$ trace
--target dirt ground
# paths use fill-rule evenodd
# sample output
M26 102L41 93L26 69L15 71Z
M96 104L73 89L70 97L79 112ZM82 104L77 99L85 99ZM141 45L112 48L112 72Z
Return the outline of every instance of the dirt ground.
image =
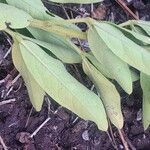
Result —
M114 150L115 146L109 137L107 132L99 131L95 123L89 121L85 121L66 109L60 106L48 96L45 97L45 100L41 111L37 112L32 108L25 85L21 77L19 78L13 87L13 89L8 88L9 82L5 83L0 83L0 102L7 100L12 100L12 102L4 105L0 105L0 135L9 150ZM141 101L142 97L142 92L138 81L134 85L134 92L130 95L125 94L120 88L120 93L122 97L122 110L125 118L124 135L127 142L132 150L150 150L150 128L144 132L142 125L142 118L141 111L142 105ZM118 23L124 22L127 20L132 19L114 0L104 0L103 5L95 4L93 8L94 11L91 15L91 5L65 5L64 8L69 15L73 14L73 17L82 17L85 15L94 17L97 19L109 20ZM11 60L11 56L9 56L4 59L3 58L9 48L9 43L8 38L2 33L0 33L0 81L10 74L11 74L14 67ZM150 0L132 0L127 2L128 7L135 13L137 14L140 19L150 21ZM75 66L68 66L71 73L88 87L91 87L91 83L85 75L76 76L75 72L75 68L82 70L79 64ZM48 4L45 0L45 5L53 12L65 18L66 17L64 9L61 5ZM112 128L112 134L118 150L125 150L117 130L113 125ZM45 125L36 134L36 132L39 127L48 117L49 119ZM3 147L0 143L0 150L3 150ZM84 24L81 28L85 29Z

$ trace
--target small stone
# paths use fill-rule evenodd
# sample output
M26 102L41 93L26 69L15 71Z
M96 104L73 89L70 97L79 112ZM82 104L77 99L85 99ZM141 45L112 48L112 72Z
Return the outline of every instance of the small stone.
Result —
M120 149L124 149L124 146L123 145L119 145Z
M142 119L142 109L140 109L137 113L137 118L136 119L137 121L141 121Z
M16 135L16 139L21 143L30 143L30 133L25 132L21 132Z
M89 135L88 130L86 130L82 133L82 137L85 141L89 141Z

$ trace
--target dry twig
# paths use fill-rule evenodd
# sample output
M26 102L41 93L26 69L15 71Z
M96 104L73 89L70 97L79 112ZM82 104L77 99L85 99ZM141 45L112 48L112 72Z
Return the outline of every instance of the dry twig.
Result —
M30 135L30 138L33 138L40 130L51 118L48 117L36 130Z
M8 150L8 149L3 140L1 136L0 137L0 142L3 147L4 150Z
M128 8L128 7L125 3L124 1L120 0L115 0L123 9L123 10L129 14L130 16L136 20L140 19Z
M14 98L12 99L11 99L0 102L0 106L4 105L5 104L12 103L10 102L15 102L17 100Z
M129 150L128 143L126 141L122 132L122 129L118 129L119 134L125 149L125 150Z

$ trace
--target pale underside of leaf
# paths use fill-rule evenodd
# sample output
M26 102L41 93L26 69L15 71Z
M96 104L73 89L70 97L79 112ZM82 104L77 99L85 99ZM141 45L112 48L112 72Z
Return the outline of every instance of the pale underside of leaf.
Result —
M123 126L123 118L121 110L121 107L120 96L114 85L98 71L86 58L84 59L83 60L83 64L82 62L83 68L85 72L93 82L96 87L96 88L98 92L99 93L104 105L108 116L111 121L116 127L121 129Z
M83 4L96 3L104 1L102 0L48 0L50 1L58 3L76 3Z
M132 83L131 74L128 65L113 53L101 38L97 32L97 31L93 26L93 28L91 27L88 31L88 37L89 45L91 49L93 54L96 58L103 66L103 68L107 69L110 75L113 80L114 78L129 95L132 91Z
M25 82L29 95L31 101L34 107L37 111L40 111L42 106L45 93L44 91L35 80L30 73L27 68L23 60L20 50L19 44L15 38L14 41L12 49L12 54L13 62L17 70L19 71L23 78Z
M143 73L141 73L140 79L141 85L143 92L143 121L145 131L149 126L150 124L150 76Z
M98 125L99 129L107 131L108 125L104 108L102 103L99 97L84 86L81 84L67 72L64 66L59 60L55 59L48 55L37 45L36 44L25 40L20 43L21 51L23 58L28 69L34 78L44 90L47 93L55 100L60 104L65 107L72 111L81 117L87 120L91 120L93 121Z
M40 46L45 48L52 52L54 55L64 63L71 63L69 64L77 63L81 63L81 59L80 55L75 52L69 44L68 48L65 43L64 45L62 38L61 41L59 40L58 44L57 42L56 44L57 40L56 38L55 43L53 42L50 43L49 41L49 43L45 42L35 39L27 38L28 37L24 38L27 39L39 45ZM62 44L61 42L62 41ZM61 43L61 46L60 44Z
M113 26L109 24L105 23L96 23L96 21L94 26L97 31L97 32L101 38L102 38L105 43L113 53L119 57L124 61L135 68L149 75L150 75L150 58L150 52L146 50L129 39L123 35L123 33Z
M0 3L0 30L3 30L7 28L8 25L11 28L17 29L21 28L25 28L25 27L29 26L30 22L28 21L32 19L30 15L22 10L19 9L12 6L6 4Z

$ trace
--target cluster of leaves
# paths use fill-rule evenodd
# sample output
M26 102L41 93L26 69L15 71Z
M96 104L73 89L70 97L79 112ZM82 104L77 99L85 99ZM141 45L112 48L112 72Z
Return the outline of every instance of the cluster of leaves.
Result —
M145 129L149 126L150 122L149 112L150 114L150 31L150 22L132 20L119 25L109 22L101 21L99 22L90 18L85 18L65 20L49 12L44 6L41 0L1 0L0 7L0 30L4 31L11 35L13 39L12 52L12 56L14 64L24 79L27 87L31 102L38 112L41 108L45 92L48 94L61 105L67 108L86 120L92 120L97 124L99 129L106 131L108 127L107 115L116 128L123 128L123 116L121 110L121 98L114 84L114 80L119 84L126 93L131 94L133 88L132 86L134 81L140 80L143 91L143 121ZM65 63L70 64L77 63L81 63L84 71L94 84L97 90L98 95L88 89L80 83L68 73L64 65ZM72 42L70 38L80 38L88 41L91 51L87 52L83 51ZM50 1L66 3L64 2L90 3L99 2L100 0L72 0L52 0ZM86 23L89 29L85 32L82 32L74 23Z

